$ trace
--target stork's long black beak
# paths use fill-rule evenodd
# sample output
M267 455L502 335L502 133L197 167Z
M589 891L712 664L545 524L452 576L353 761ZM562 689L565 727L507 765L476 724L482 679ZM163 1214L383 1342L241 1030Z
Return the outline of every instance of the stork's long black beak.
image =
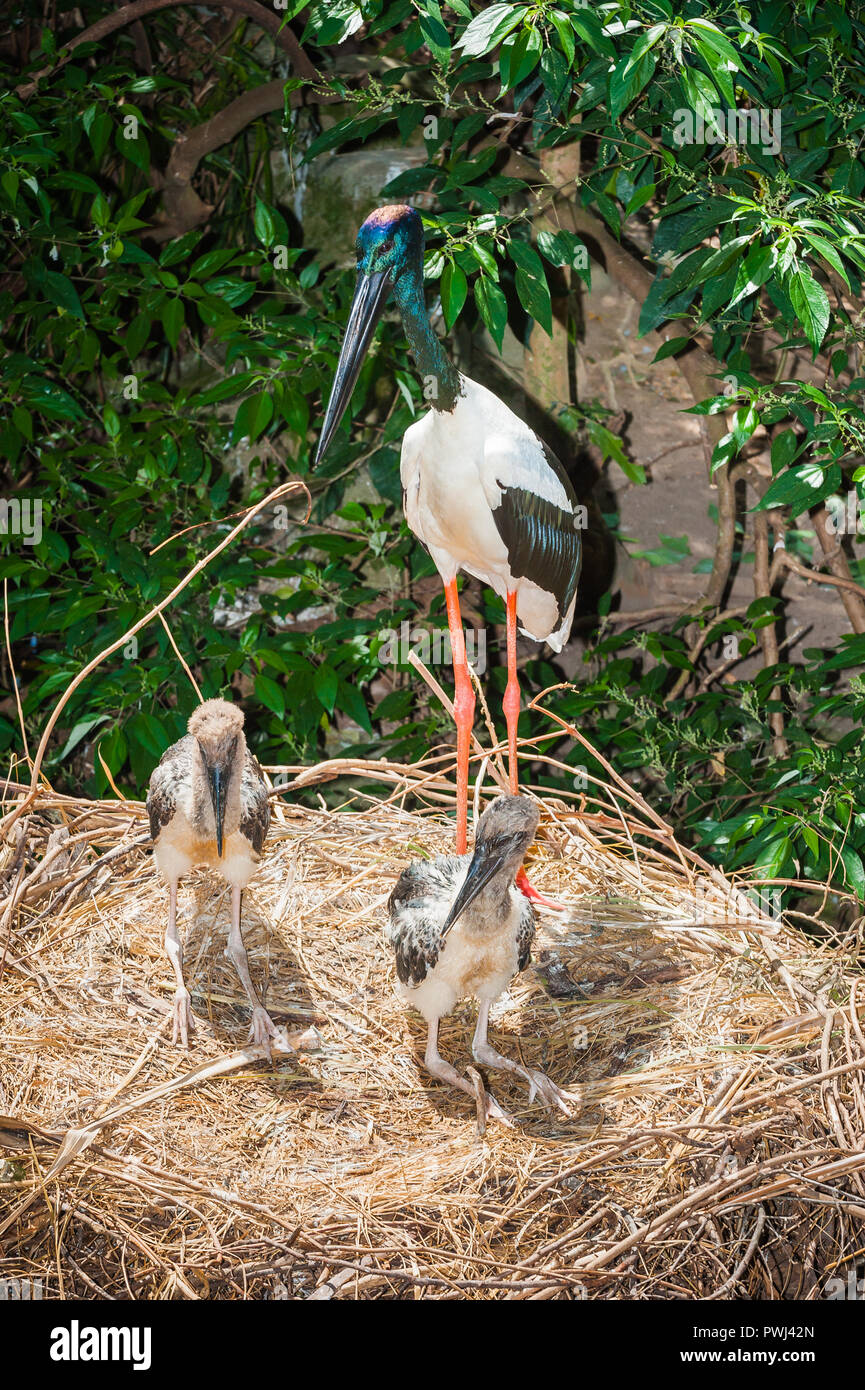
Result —
M465 879L455 899L442 929L443 939L460 916L483 890L513 859L516 842L511 836L504 840L498 836L494 841L482 841L476 845Z
M323 457L348 405L367 350L391 287L391 279L386 271L362 274L358 278L334 380L314 461L314 466Z
M225 812L225 796L230 768L219 765L215 765L205 762L208 782L215 819L218 857L222 858L223 848L223 836Z

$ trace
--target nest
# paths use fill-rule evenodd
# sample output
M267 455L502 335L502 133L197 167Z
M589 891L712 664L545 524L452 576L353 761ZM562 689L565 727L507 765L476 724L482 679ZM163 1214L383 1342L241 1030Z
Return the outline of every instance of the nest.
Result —
M44 790L29 801L10 783L5 806L22 810L4 852L5 904L0 914L0 1007L3 1019L0 1139L0 1276L39 1281L44 1298L820 1299L848 1277L863 1246L863 1035L855 953L762 913L732 882L680 846L633 792L544 799L544 821L529 866L535 885L572 906L566 918L542 913L532 964L492 1010L494 1044L583 1096L579 1115L549 1114L507 1073L490 1073L490 1087L519 1121L515 1130L493 1123L480 1136L469 1097L433 1082L422 1067L425 1024L397 1001L384 927L386 898L407 860L450 850L452 790L445 768L375 767L392 794L366 794L358 810L318 810L293 804L293 790L316 781L315 769L283 778L264 860L244 899L244 931L254 980L292 1043L268 1065L261 1048L245 1046L249 1006L224 951L229 919L228 890L204 872L182 884L178 912L197 1028L189 1055L170 1044L171 967L163 949L167 893L151 865L143 806L126 801L82 802ZM441 1052L462 1071L469 1065L474 1006L467 1001L441 1026ZM327 765L318 774L369 776L369 765Z

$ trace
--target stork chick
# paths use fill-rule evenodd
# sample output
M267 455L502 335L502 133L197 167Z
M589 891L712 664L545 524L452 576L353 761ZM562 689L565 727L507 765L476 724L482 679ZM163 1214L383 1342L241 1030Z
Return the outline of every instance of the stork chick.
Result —
M578 1098L561 1089L541 1071L526 1067L496 1052L487 1037L490 1005L503 993L514 976L528 966L536 921L533 903L516 887L516 879L537 830L539 814L534 802L523 796L502 795L493 800L479 820L473 857L440 856L431 861L411 863L402 873L389 899L389 936L395 951L399 996L419 1010L429 1025L424 1065L432 1075L476 1097L476 1088L438 1054L438 1022L469 994L479 1000L478 1020L472 1044L473 1057L479 1064L516 1073L529 1083L529 1102L537 1094L549 1109L554 1104L570 1115L567 1102ZM485 1093L486 1118L511 1119L489 1093Z
M265 1045L270 1055L269 1039L278 1032L253 987L241 931L241 892L256 870L271 818L267 791L259 763L246 746L243 711L219 698L204 701L188 720L188 733L167 750L151 776L147 806L157 868L169 886L169 918L164 945L174 970L177 985L173 1009L173 1041L188 1047L189 1029L195 1022L183 976L183 954L176 923L178 881L195 866L213 867L232 888L231 927L226 952L235 967L253 1010L249 1037L252 1042Z

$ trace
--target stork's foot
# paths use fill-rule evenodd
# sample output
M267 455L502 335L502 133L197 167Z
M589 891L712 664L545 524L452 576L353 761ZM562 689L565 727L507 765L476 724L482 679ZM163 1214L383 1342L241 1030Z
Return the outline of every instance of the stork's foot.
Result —
M556 1085L544 1072L531 1068L520 1068L521 1073L529 1083L529 1104L538 1096L547 1109L551 1111L555 1105L568 1117L574 1116L574 1104L578 1107L577 1113L582 1102L579 1094L566 1091Z
M544 1072L523 1065L497 1052L491 1045L486 1037L486 1005L479 1016L479 1030L476 1034L472 1046L473 1056L477 1062L490 1068L508 1071L524 1079L529 1085L529 1104L538 1096L549 1111L556 1105L566 1116L572 1116L571 1104L580 1104L580 1095L561 1090Z
M507 1110L498 1103L490 1092L485 1089L483 1081L476 1069L469 1067L466 1072L475 1089L478 1134L481 1138L485 1133L488 1120L495 1120L510 1128L516 1128L516 1122Z
M546 897L537 890L530 882L523 868L517 875L515 881L516 886L529 900L549 909L560 912L567 912L567 905Z
M192 1010L189 991L184 987L179 987L175 994L172 1012L173 1025L172 1030L172 1044L176 1046L179 1041L182 1048L187 1051L189 1047L189 1030L197 1026Z
M272 1062L270 1039L279 1036L280 1031L274 1023L262 1005L254 1007L249 1031L248 1040L251 1044L264 1046L268 1060Z

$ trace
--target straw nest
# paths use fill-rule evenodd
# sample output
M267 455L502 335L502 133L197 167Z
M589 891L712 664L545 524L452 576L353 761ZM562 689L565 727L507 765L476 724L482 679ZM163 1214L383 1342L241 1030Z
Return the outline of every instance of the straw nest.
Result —
M850 1272L863 1245L863 1000L856 992L856 930L831 945L760 913L720 874L678 847L661 821L635 795L549 799L530 866L536 886L572 904L568 918L543 915L531 966L494 1009L491 1035L500 1047L583 1094L580 1115L549 1115L507 1074L493 1073L490 1086L520 1121L516 1130L493 1124L480 1136L468 1097L433 1083L422 1068L424 1024L397 1002L384 926L386 898L407 859L448 851L450 782L381 764L394 793L350 812L300 808L292 792L317 780L309 769L280 789L264 861L245 898L244 927L254 977L295 1045L267 1065L260 1048L245 1046L249 1007L224 951L230 905L223 884L201 872L182 885L179 914L198 1029L188 1056L170 1044L171 969L162 949L167 897L151 866L143 806L129 802L86 802L7 786L6 807L22 811L1 854L5 900L0 915L0 1005L3 1021L0 1118L0 1276L41 1280L45 1298L821 1298ZM442 1052L462 1069L469 1065L473 1007L468 1001L442 1027ZM324 766L318 780L370 767Z

